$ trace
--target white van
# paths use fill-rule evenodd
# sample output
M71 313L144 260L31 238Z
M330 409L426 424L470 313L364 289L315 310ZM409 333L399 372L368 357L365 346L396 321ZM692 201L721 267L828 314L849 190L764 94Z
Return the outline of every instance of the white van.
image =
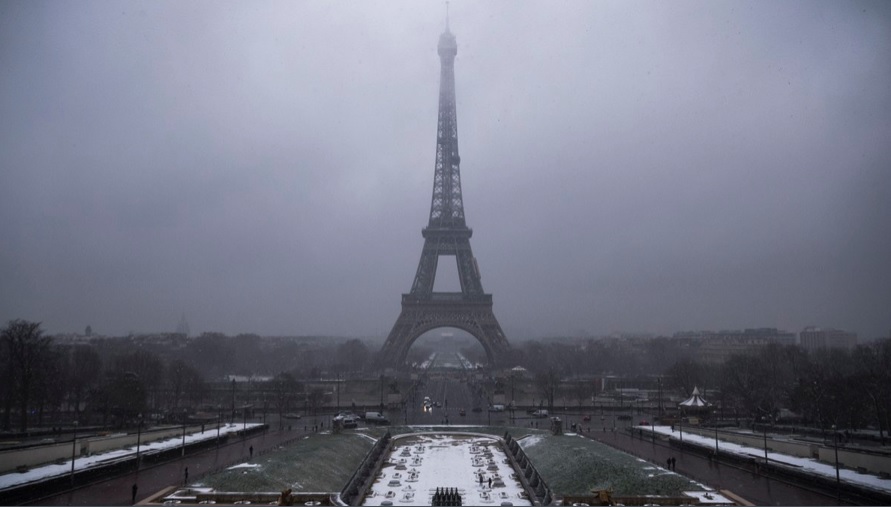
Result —
M389 424L389 420L380 412L366 412L364 418L367 423L380 424L384 425Z

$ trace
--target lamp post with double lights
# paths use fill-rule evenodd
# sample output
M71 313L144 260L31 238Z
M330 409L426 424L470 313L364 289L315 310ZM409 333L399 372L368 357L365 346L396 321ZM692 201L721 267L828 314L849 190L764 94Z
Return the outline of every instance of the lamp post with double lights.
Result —
M182 438L181 452L181 456L185 456L185 443L186 429L186 425L187 409L183 409Z
M765 466L767 466L769 460L768 456L767 437L767 416L764 417L763 426L764 449Z
M74 420L74 433L72 443L72 459L70 477L71 485L74 486L75 461L76 457L76 449L77 433L78 421Z
M140 413L138 416L137 444L136 455L136 470L138 473L140 466L140 457L141 435L141 429L143 422L143 415Z
M683 411L680 415L679 421L680 443L681 445L680 449L682 453L684 452L683 443Z
M838 453L838 434L836 425L832 425L834 443L835 461L836 477L836 481L837 499L840 499L840 475Z

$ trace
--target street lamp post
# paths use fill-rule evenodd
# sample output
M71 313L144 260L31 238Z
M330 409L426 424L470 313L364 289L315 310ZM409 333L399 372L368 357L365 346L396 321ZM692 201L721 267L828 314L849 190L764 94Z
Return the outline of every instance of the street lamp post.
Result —
M232 378L231 383L231 415L230 422L234 424L235 408L235 396L236 382L234 378Z
M184 408L183 416L182 435L181 456L184 456L185 452L185 447L186 425L186 416L187 412Z
M70 472L71 478L71 485L74 486L75 461L76 457L76 451L77 431L78 421L74 421L74 433L72 443L72 453L71 474Z
M766 418L763 425L764 450L765 466L768 464L768 455L767 440L766 431L767 427L766 422Z
M832 425L834 444L835 459L836 477L836 481L837 499L840 499L840 475L838 455L838 434L836 425Z
M140 412L138 415L138 427L137 438L136 461L136 471L139 472L140 462L140 457L141 435L141 428L143 421L143 416Z
M681 414L681 416L679 420L680 443L681 443L681 452L683 452L683 414Z
M662 381L661 377L658 377L657 382L658 380L658 413L661 419L662 416Z

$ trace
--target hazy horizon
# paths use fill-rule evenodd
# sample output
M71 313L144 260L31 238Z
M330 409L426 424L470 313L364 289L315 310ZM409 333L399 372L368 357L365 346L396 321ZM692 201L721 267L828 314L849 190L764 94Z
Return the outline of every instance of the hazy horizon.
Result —
M184 313L193 333L385 337L399 314L401 294L409 291L420 256L432 188L440 68L436 45L445 23L443 2L56 2L6 1L0 7L0 320L41 320L48 333L82 332L87 325L101 335L173 331ZM891 6L886 2L464 2L450 2L450 24L458 45L455 72L464 207L485 291L493 294L495 314L509 339L622 332L670 335L679 331L774 327L796 333L810 325L855 331L863 341L891 333L891 199Z

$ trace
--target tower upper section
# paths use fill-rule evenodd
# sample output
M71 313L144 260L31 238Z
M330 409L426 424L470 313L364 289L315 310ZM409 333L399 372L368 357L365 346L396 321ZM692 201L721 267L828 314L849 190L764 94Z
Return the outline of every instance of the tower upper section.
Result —
M460 158L458 148L454 66L454 62L457 51L456 37L447 29L439 38L438 51L441 62L441 69L434 184L428 228L439 229L466 229L460 178Z

